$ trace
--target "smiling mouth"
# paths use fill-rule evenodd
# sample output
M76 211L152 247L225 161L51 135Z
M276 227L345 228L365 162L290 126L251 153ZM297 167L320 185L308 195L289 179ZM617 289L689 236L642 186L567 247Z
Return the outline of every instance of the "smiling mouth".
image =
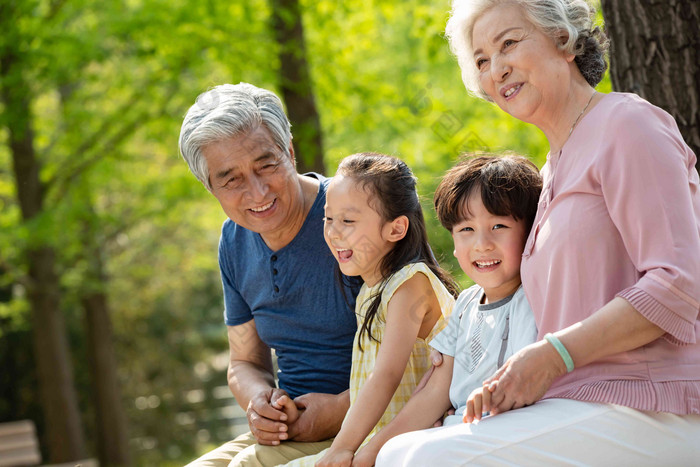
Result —
M500 264L502 260L490 260L486 261L474 261L474 263L473 263L477 268L478 269L483 269L495 266Z
M336 247L336 251L340 262L345 262L349 261L353 254L353 251L350 249L337 249Z
M276 200L274 200L269 203L265 205L258 207L254 208L250 208L250 210L256 213L260 213L268 210L272 207L275 201Z
M504 96L506 98L510 97L512 95L517 91L519 90L522 85L518 85L514 86L505 91Z

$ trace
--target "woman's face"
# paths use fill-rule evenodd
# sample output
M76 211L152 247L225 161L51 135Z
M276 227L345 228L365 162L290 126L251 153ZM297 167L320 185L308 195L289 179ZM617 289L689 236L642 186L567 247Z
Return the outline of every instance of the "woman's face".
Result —
M527 20L521 7L514 4L503 4L486 11L474 24L472 39L474 54L474 62L478 70L479 83L484 92L502 109L516 118L540 126L549 124L557 119L557 105L565 100L570 81L570 66L573 56L557 48L552 38L545 34Z

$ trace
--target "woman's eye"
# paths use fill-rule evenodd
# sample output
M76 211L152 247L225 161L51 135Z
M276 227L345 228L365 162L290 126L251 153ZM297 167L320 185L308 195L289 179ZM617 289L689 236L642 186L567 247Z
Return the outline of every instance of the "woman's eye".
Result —
M487 61L486 59L480 58L481 59L477 59L476 64L477 70L478 68L480 71Z
M514 40L510 39L506 39L503 43L503 48L507 48L515 44L517 42Z

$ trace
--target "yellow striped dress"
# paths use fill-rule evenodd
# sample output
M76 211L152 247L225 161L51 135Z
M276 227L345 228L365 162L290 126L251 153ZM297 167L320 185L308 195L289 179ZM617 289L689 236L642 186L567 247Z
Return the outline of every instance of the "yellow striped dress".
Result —
M371 437L389 423L399 412L410 398L412 393L425 372L430 368L429 355L430 349L427 343L444 328L454 305L454 299L444 285L425 263L413 263L405 266L390 277L382 294L381 303L372 325L372 335L381 341L385 330L388 303L398 288L417 273L421 273L428 277L441 308L442 316L425 339L417 338L400 383L383 415L374 428L365 439L362 445L368 442ZM365 333L362 337L361 343L363 351L359 350L360 328L370 304L381 287L381 282L372 287L363 285L357 297L356 306L358 329L354 339L350 383L350 408L354 405L362 386L374 369L380 345ZM318 454L297 459L285 465L295 467L312 466L325 454L325 450Z

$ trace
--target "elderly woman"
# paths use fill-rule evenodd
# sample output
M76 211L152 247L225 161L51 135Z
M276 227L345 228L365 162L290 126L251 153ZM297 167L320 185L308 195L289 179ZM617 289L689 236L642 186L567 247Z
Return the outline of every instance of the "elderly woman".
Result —
M700 461L700 320L700 194L695 155L684 142L673 119L667 113L630 93L599 94L594 88L605 71L602 46L591 22L592 12L585 0L455 0L446 31L469 91L494 103L511 115L542 129L551 146L543 171L544 185L536 218L522 258L522 281L538 325L540 340L517 353L485 383L484 401L491 415L475 423L406 434L393 439L381 451L376 465L447 465L484 464L690 465Z

